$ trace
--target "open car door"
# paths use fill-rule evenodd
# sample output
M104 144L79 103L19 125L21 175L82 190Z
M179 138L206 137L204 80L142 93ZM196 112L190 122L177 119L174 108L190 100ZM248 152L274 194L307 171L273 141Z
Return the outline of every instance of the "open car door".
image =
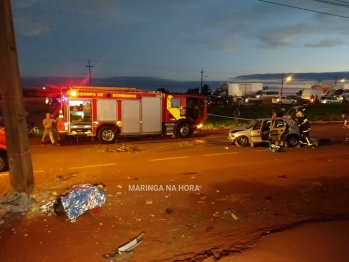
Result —
M269 137L272 141L284 141L285 135L287 131L287 123L282 119L276 119L271 121Z
M251 133L250 135L252 144L253 143L258 143L262 142L262 134L263 120L258 120L255 124L251 129Z

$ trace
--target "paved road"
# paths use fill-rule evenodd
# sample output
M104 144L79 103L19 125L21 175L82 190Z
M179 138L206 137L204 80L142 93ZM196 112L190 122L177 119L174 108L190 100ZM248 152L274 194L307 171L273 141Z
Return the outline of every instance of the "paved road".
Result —
M37 185L46 180L61 177L75 176L74 182L80 183L98 179L102 181L116 181L129 178L140 177L161 177L164 173L173 174L219 172L223 173L237 168L245 170L244 175L245 179L254 179L258 181L266 181L278 173L283 173L290 178L287 183L298 182L297 178L305 178L307 168L317 168L321 172L338 172L338 176L343 172L340 163L347 159L348 148L340 142L345 133L339 125L317 125L313 127L312 136L319 138L331 138L331 142L314 149L308 148L287 148L285 153L270 153L265 146L240 148L227 142L227 131L207 132L199 134L193 138L188 140L148 138L138 139L130 139L124 143L128 146L138 148L134 153L128 152L122 153L112 152L106 153L105 149L119 149L121 144L105 145L81 139L80 141L70 140L61 147L54 147L50 145L40 145L40 139L31 140L31 149L34 173ZM299 166L305 160L307 164L302 175L299 171ZM0 177L6 177L8 173L3 172ZM260 168L261 163L264 167Z

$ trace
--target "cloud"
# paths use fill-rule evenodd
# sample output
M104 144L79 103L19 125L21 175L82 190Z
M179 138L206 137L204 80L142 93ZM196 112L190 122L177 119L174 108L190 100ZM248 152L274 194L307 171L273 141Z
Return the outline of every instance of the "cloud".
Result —
M333 40L323 40L317 43L313 44L307 44L303 45L306 47L313 48L321 48L334 47L336 46L349 45L343 41L339 39L335 39Z
M24 35L25 36L38 36L50 32L50 29L48 25L43 24L39 22L33 21L28 17L24 16L18 16L16 20L16 29L18 29L20 34Z
M22 1L15 0L11 0L11 6L12 10L14 10L19 9L32 7L34 3L35 3L39 0L20 0Z

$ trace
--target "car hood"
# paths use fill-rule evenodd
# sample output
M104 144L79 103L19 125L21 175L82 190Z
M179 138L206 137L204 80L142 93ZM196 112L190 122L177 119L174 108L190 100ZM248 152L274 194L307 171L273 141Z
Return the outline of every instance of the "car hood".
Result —
M243 126L239 126L241 127L237 127L230 129L230 133L233 133L241 131L247 130L247 128Z

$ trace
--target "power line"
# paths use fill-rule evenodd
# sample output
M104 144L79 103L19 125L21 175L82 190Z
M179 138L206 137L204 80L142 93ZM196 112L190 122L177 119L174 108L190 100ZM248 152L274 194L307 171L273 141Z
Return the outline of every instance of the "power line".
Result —
M76 58L78 58L75 46L72 41L71 37L67 28L67 25L64 19L63 14L60 7L59 6L58 2L56 2L59 13L62 21L64 30L65 30L69 40L70 44L71 45Z
M337 6L346 7L344 8L349 8L349 3L337 3L332 1L326 0L311 0L313 1L327 4Z
M267 3L272 4L278 5L286 7L288 7L301 10L317 13L322 14L338 17L345 18L349 19L349 17L345 16L337 15L329 13L317 11L309 9L297 7L283 4L273 2L269 1L261 0L256 0L258 1Z
M76 4L75 0L73 2L74 5L75 15L78 22L80 36L83 47L85 53L85 57L87 57L87 51L85 43L82 38L82 32L81 25L79 17L76 6Z
M52 29L52 28L42 7L40 3L40 1L37 1L39 7L42 13L47 24L50 29L55 40L64 56L64 57L68 57L66 53L64 51L56 35ZM72 69L74 69L74 68L70 60L68 58L68 63L69 63Z
M344 3L348 3L349 5L349 2L347 1L337 0L333 0L335 1Z

